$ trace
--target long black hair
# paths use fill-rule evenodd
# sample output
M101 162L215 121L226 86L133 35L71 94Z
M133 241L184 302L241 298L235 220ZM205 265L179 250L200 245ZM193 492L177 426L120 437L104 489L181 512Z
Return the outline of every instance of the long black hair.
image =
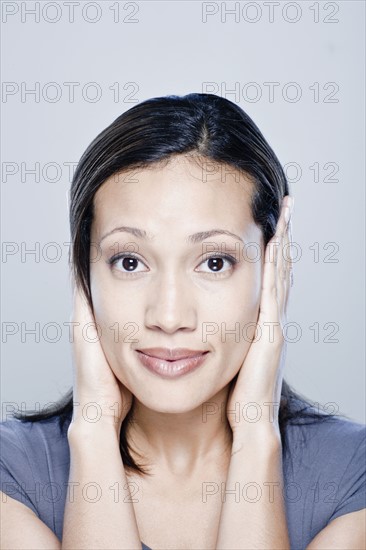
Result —
M70 260L76 283L82 288L93 311L90 283L90 240L94 209L93 200L95 194L107 178L124 170L143 169L155 164L167 162L175 155L186 155L206 159L211 163L233 167L252 181L254 185L251 200L252 219L261 227L265 246L274 235L283 197L289 194L288 182L279 160L255 123L239 106L224 98L211 94L192 93L184 96L173 95L149 99L131 108L118 117L92 141L83 154L76 168L70 190L70 227L71 237ZM286 452L286 424L313 423L331 419L333 415L316 410L310 400L294 390L287 382L283 380L279 413L279 422L283 451ZM14 417L24 421L39 421L59 416L61 431L71 422L73 407L73 388L44 412L25 411L13 413ZM145 475L143 467L135 462L131 455L126 430L133 417L133 405L121 426L120 439L121 456L125 467Z

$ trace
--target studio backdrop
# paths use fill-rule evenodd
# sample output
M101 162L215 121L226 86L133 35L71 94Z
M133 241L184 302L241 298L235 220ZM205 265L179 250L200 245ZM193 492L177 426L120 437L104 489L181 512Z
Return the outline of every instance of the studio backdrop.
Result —
M68 194L73 173L80 156L95 136L127 109L150 97L205 92L221 95L240 105L259 127L283 164L295 202L292 223L294 278L288 313L286 379L295 389L325 410L343 413L356 421L365 422L364 292L365 232L365 97L364 2L223 2L159 1L133 2L80 0L76 2L2 1L2 70L1 217L2 251L1 320L2 328L1 383L2 420L19 408L42 409L65 393L72 385L70 338L71 292L69 285L69 245Z

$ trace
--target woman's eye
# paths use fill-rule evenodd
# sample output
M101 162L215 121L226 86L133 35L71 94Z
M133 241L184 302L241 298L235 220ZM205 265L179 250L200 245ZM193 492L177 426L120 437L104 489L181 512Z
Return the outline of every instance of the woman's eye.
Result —
M117 269L125 273L133 273L140 272L136 270L139 263L146 265L138 258L131 253L129 254L121 254L111 258L108 262L111 266L115 267L118 261L119 263Z
M211 273L215 275L218 275L222 273L230 270L238 263L237 259L229 255L225 255L221 256L212 256L206 259L203 263L207 263L209 270L204 272ZM223 269L225 265L225 261L228 265L229 263L228 269Z
M212 256L206 259L201 265L207 263L208 271L202 270L206 273L209 273L215 275L219 275L231 270L238 261L237 259L229 255L224 255L220 256ZM145 270L138 270L139 264L145 265L139 258L130 253L131 254L121 254L111 258L108 262L112 267L116 267L120 271L124 273L137 273ZM225 268L225 263L229 265Z

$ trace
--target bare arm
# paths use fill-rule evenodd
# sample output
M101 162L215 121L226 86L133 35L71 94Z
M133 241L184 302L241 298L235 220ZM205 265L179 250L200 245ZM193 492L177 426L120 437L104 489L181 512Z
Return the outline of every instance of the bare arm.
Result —
M69 550L142 549L132 502L119 447L119 440L121 425L132 404L133 396L115 376L105 356L92 313L80 289L74 287L74 308L73 319L76 323L73 350L74 377L73 392L74 404L72 421L68 429L68 438L70 450L70 467L68 493L66 497L62 543L62 549ZM87 411L90 405L100 413L97 421L91 421Z
M113 427L96 423L88 432L75 429L69 436L70 452L70 464L69 489L66 499L62 543L53 532L29 507L4 493L0 492L1 523L0 536L0 549L18 550L107 549L142 549L132 503L123 465L119 450L118 438ZM132 487L135 498L139 498L138 488Z
M61 550L61 544L59 540L50 528L38 518L34 511L25 504L0 491L0 505L1 511L0 526L0 549L5 550Z
M226 485L226 497L222 507L216 549L240 549L283 550L290 549L285 508L283 496L282 451L281 444L274 432L268 429L268 435L265 431L261 435L241 439L240 443L233 442L233 451L229 467Z
M62 544L62 549L68 550L87 549L127 549L142 549L131 497L119 448L118 438L113 427L98 422L87 430L73 426L69 433L70 455L70 471L68 492L66 500ZM133 498L138 498L138 492Z
M284 550L290 549L290 545L283 494L282 446L278 412L267 419L267 405L280 405L286 347L282 327L286 319L286 310L288 301L292 263L283 253L284 246L289 244L289 221L293 202L287 197L283 200L281 214L276 227L276 233L266 246L258 321L261 337L253 339L227 403L227 416L233 432L233 444L226 485L226 491L237 490L237 494L228 494L222 507L216 549ZM259 422L247 422L243 414L244 406L249 403L255 403L261 412ZM263 329L269 326L273 326L273 333L269 335ZM232 414L239 409L240 414Z

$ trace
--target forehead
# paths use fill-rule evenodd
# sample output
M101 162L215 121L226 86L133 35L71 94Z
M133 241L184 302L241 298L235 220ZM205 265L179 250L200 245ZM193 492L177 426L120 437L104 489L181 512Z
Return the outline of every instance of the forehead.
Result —
M149 224L152 231L160 224L192 224L195 219L199 225L224 223L243 227L252 221L250 203L253 190L253 182L248 176L232 167L222 163L215 163L207 159L194 158L183 155L174 157L163 163L156 163L142 169L123 171L108 178L97 191L94 198L94 214L93 229L98 233L110 230L118 223Z

